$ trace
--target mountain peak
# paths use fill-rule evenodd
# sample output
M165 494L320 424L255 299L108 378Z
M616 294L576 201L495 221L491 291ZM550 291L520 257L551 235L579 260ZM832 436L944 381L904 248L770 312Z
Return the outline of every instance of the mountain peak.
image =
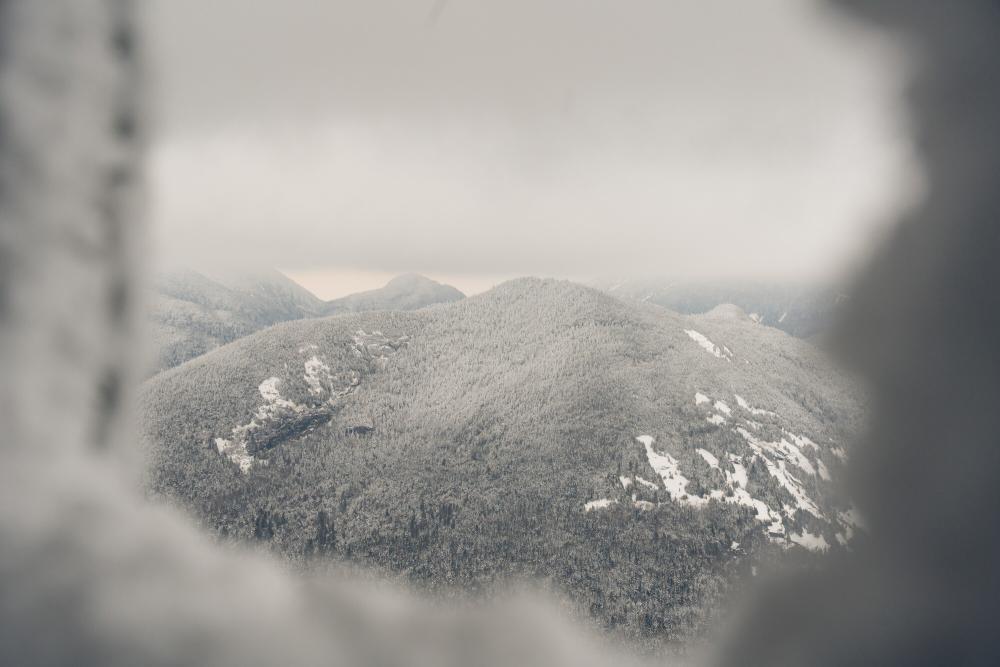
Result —
M745 310L738 306L730 303L725 303L717 306L704 315L705 317L713 319L740 320L750 319Z
M442 284L419 274L408 273L394 277L384 287L347 296L327 302L325 312L329 314L381 310L413 310L436 304L457 301L465 298L464 294L452 286Z
M442 284L429 278L421 274L413 273L405 273L393 277L384 287L397 286L403 286L410 287L420 285L440 285Z

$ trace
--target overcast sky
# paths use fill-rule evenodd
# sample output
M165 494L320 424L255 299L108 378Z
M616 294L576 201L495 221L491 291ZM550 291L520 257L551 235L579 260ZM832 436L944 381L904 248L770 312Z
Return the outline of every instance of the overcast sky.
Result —
M162 262L236 262L281 267L324 298L378 285L395 273L419 271L472 293L511 276L530 274L585 279L621 275L789 278L816 278L842 270L919 190L899 101L904 62L884 37L867 33L809 0L331 0L149 0L158 115L149 181L157 251Z

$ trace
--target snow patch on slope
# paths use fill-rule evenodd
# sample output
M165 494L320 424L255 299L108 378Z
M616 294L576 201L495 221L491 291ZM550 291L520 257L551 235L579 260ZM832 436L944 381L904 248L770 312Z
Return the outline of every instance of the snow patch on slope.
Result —
M409 344L409 336L405 335L395 338L390 338L380 331L369 333L360 328L353 337L356 355L373 361L382 366L386 365L390 357L403 347Z
M744 428L736 428L737 432L743 437L754 452L765 464L770 475L777 480L779 484L787 490L796 503L795 508L803 510L820 519L825 519L814 501L806 494L802 482L788 470L784 457L778 443L768 443L760 441ZM791 516L795 511L791 508L787 508L785 513Z
M658 453L653 447L655 439L647 434L636 439L644 446L649 464L661 478L665 488L672 500L696 506L704 505L707 501L703 498L689 495L686 489L689 481L680 471L677 461L671 455Z
M650 436L641 436L637 439L645 447L648 461L662 479L672 501L695 507L704 507L710 500L741 505L753 508L757 514L756 518L763 523L768 523L768 533L774 536L784 535L784 528L781 515L773 510L762 501L753 498L741 487L746 485L746 474L742 467L740 473L725 472L732 495L728 495L722 490L713 490L706 496L697 496L689 494L686 488L690 481L680 472L677 461L667 454L661 454L652 447L655 439ZM714 467L718 467L718 459L705 450L699 450L699 454L710 464L715 463ZM737 476L742 480L742 485L736 485Z
M815 451L819 451L819 446L809 438L804 436L799 436L786 430L785 432L799 448L810 447Z
M717 458L712 454L706 450L700 448L696 450L699 455L703 458L710 467L715 469L719 469L719 462Z
M734 454L730 454L729 457L730 462L734 469L733 474L731 472L732 478L728 480L732 486L733 483L740 488L745 488L748 482L748 477L745 466L743 465L741 456ZM727 479L729 475L727 472Z
M310 393L314 395L321 395L323 391L321 380L321 375L325 375L328 380L331 372L329 367L315 355L304 363L304 367L305 373L303 377L309 387Z
M585 511L589 512L600 509L607 509L610 505L618 503L617 501L610 499L604 498L587 502L585 505Z
M218 453L236 464L243 473L247 473L257 460L248 452L248 442L251 434L270 421L276 419L286 412L299 413L305 408L282 397L278 386L281 381L279 377L269 377L259 384L258 391L265 402L258 407L252 420L246 424L232 428L231 439L215 438L214 442Z
M732 351L725 347L720 347L698 331L685 329L685 333L694 341L705 350L714 356L720 359L724 359L731 362L733 357Z
M756 416L761 416L780 417L777 413L770 411L753 407L746 399L739 395L734 395L738 406L742 409Z
M258 390L264 401L273 402L280 399L280 392L277 387L281 380L277 377L270 377L259 384Z
M307 429L313 424L330 418L332 407L341 398L355 391L360 384L361 377L357 371L349 370L335 374L317 353L303 363L304 372L303 377L310 397L303 405L282 397L279 386L283 381L278 377L270 377L259 383L258 392L264 401L256 409L250 422L233 427L229 438L214 438L213 442L218 453L236 464L242 473L246 473L259 461L250 451L250 442L255 435L279 421L283 427L289 424ZM360 329L353 338L355 355L384 367L392 355L409 343L409 337L405 335L392 339L379 332L369 334ZM314 344L299 347L298 352L302 354L320 349ZM265 438L274 436L265 430Z
M653 482L647 480L640 476L635 476L635 481L644 486L653 490L658 490L659 486Z

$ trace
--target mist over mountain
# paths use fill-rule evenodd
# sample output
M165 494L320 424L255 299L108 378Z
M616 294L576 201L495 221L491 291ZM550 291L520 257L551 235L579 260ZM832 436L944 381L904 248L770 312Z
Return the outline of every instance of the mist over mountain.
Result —
M409 310L465 297L458 290L417 275L406 275L395 278L382 288L325 302L278 271L219 270L203 271L184 269L160 274L155 278L149 304L147 323L153 356L150 373L173 367L220 346L277 323L343 312L358 312L370 310Z
M257 541L301 566L327 559L376 567L436 591L485 591L513 577L540 580L564 596L579 615L645 646L659 647L698 635L721 613L730 592L760 564L789 548L803 555L845 548L860 520L835 488L861 415L858 392L813 346L753 321L735 307L721 307L704 316L686 316L566 282L522 278L466 300L414 312L384 311L287 322L260 331L148 380L141 395L142 439L150 454L149 493L181 504L206 527L227 539Z
M700 281L647 278L624 280L602 280L594 285L619 297L634 299L655 304L680 313L689 314L705 313L720 305L731 304L738 306L757 322L779 329L799 338L812 339L822 336L829 328L847 297L843 291L832 285L802 284L790 282L738 281Z

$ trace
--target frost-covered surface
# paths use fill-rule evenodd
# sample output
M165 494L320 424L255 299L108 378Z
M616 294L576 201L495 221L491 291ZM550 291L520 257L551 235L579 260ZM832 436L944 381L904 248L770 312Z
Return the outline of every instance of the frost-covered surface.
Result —
M323 302L276 270L240 270L209 267L201 271L175 270L155 276L150 287L150 305L147 319L151 348L156 357L151 373L165 370L276 323L319 316Z
M685 333L694 341L705 350L714 356L720 359L724 359L731 362L733 358L733 354L728 348L719 346L714 343L704 335L697 331L690 329L684 329Z
M814 453L820 448L811 439L785 431L785 436L772 443L758 437L742 426L734 424L733 431L742 437L750 451L748 460L743 454L728 453L724 463L716 454L700 446L693 450L709 468L721 472L726 479L723 488L710 489L699 495L689 492L690 480L675 457L658 447L653 436L643 435L636 438L643 447L648 464L659 476L671 502L702 508L711 500L753 508L757 520L764 524L766 533L775 541L785 540L813 551L824 551L830 547L824 535L816 535L806 530L793 531L789 529L800 511L837 529L837 542L848 545L857 519L843 511L831 517L822 512L818 503L810 495L810 487L803 480L818 476L826 482L831 477L829 469L818 457L811 459L803 449ZM791 499L791 503L775 507L760 498L753 497L747 489L749 482L748 465L755 462L762 463L768 474ZM726 423L725 419L715 413L708 420L720 426ZM631 488L636 478L622 478L623 485ZM699 406L711 401L700 401ZM741 402L740 407L749 411ZM718 408L718 401L712 406Z
M257 460L249 453L248 442L253 433L270 422L301 413L305 410L305 406L299 405L282 397L279 389L280 379L272 376L259 384L258 391L264 403L258 406L253 418L250 422L233 428L230 439L218 438L214 440L217 451L237 465L243 473L247 473Z
M784 458L782 445L786 445L785 440L778 443L761 442L745 429L737 428L737 432L745 439L752 450L766 465L768 471L793 498L796 504L795 508L806 511L820 519L824 518L815 502L808 496L802 483L788 468ZM786 508L786 513L790 514L792 510Z
M644 446L649 464L660 477L667 492L672 500L699 506L705 503L704 499L695 496L691 496L686 492L689 481L680 471L677 461L670 455L657 452L654 447L655 439L649 435L637 436L637 440Z
M731 483L732 483L741 488L745 488L747 484L748 480L746 469L742 462L742 457L735 454L729 454L729 460L733 467L733 472L728 474L732 475Z
M309 387L310 393L318 396L323 393L323 388L321 380L321 376L330 377L330 367L322 361L315 355L304 363L304 367L305 373L303 377Z
M156 276L151 287L148 323L151 350L156 356L151 373L168 369L231 342L278 323L319 317L337 312L357 312L377 310L410 310L437 303L444 303L463 298L462 294L450 286L441 285L420 276L399 276L384 288L367 293L353 295L331 302L324 302L276 270L251 270L200 266L199 270L175 270ZM304 345L299 354L318 349Z
M256 464L261 462L252 449L253 443L260 449L268 449L276 444L273 439L308 430L332 417L333 406L343 397L355 391L361 383L361 376L355 371L334 373L324 360L317 344L307 344L298 349L299 354L317 352L303 362L303 380L309 397L307 401L298 403L283 396L281 389L285 381L276 376L268 377L258 385L258 392L263 402L258 405L250 421L234 427L228 437L216 437L213 441L217 452L237 465L241 472L246 473ZM367 333L361 329L351 338L355 355L374 363L379 367L385 367L392 355L409 343L409 336L390 338L380 332ZM260 438L264 443L255 443Z
M585 503L585 511L589 512L594 510L605 509L616 503L617 501L605 498L595 500Z
M759 416L780 417L774 412L754 407L741 396L737 394L734 396L738 406L742 409L749 412L754 415Z
M305 363L314 356L337 373L353 367L361 373L361 389L337 408L335 420L304 436L284 428L276 444L256 433L247 452L269 463L234 484L215 460L212 472L253 503L257 491L281 500L282 513L298 522L293 546L280 545L295 557L314 536L317 506L298 500L335 478L339 496L350 480L356 493L337 527L342 552L362 545L361 525L382 524L387 511L395 531L406 540L409 517L422 495L447 487L462 501L456 542L475 544L480 532L467 517L507 530L491 519L491 508L507 514L530 535L534 529L512 504L528 493L543 507L574 512L578 520L569 529L580 538L571 555L591 553L593 544L655 540L655 525L665 526L699 554L705 539L719 539L704 565L780 554L766 540L805 530L822 535L839 550L835 535L806 512L783 513L796 504L732 427L744 426L764 442L785 438L781 428L808 435L825 448L839 431L822 427L819 410L840 408L839 385L828 391L820 384L823 362L803 343L743 321L711 320L693 326L741 353L735 364L721 363L680 332L687 319L640 304L626 304L565 284L519 281L457 304L411 315L342 316L321 322L298 322L273 328L195 364L157 379L149 386L168 398L179 380L221 375L233 350L253 350L237 358L237 378L253 379L253 387L272 375L282 398L307 407L316 403L305 377ZM759 432L745 424L753 415L737 406L733 392L789 416L789 420L762 419ZM236 395L212 435L229 438L227 426L249 420L255 407ZM560 534L547 513L541 525L545 558L560 565L571 560L550 537ZM814 487L821 481L788 464L826 513L830 504ZM391 359L392 342L403 331L421 342ZM172 451L169 463L176 476L190 475L184 461ZM383 552L379 559L394 568L402 564L401 554ZM510 557L486 554L490 567L506 567ZM523 552L515 566L528 569L538 556ZM242 512L245 535L254 527L253 509ZM363 422L376 428L356 438L352 426ZM839 472L837 460L824 450L822 454L834 476ZM392 370L367 379L387 356ZM738 558L727 552L731 538L743 544ZM703 421L714 413L727 421L717 428ZM635 437L648 433L653 455ZM206 393L193 391L184 409ZM730 410L728 419L715 408L717 401ZM321 366L311 370L326 388ZM654 551L647 567L661 568ZM697 448L715 457L715 469ZM556 462L554 476L543 463ZM316 342L318 349L295 351Z
M694 405L707 422L719 430L707 438L714 446L700 446L695 442L673 442L664 448L652 434L637 437L648 465L657 475L661 485L638 485L639 476L620 477L623 488L633 492L633 506L646 490L665 490L669 502L700 508L713 501L750 508L771 540L815 550L828 549L830 541L848 545L855 529L848 517L835 509L840 501L831 484L835 475L831 467L842 455L843 449L830 443L828 438L818 438L824 445L800 432L801 422L788 420L775 411L756 407L740 393L714 394L707 390L694 391ZM727 444L719 451L719 443L726 442L724 433L736 434L744 445ZM707 468L699 468L691 459L699 459ZM817 524L830 527L818 532ZM684 456L686 447L692 456Z
M808 447L815 451L819 451L821 447L806 436L799 436L786 430L785 432L795 445L799 448L803 448Z
M785 532L782 515L762 501L752 498L745 489L747 482L746 471L738 457L730 456L734 470L724 470L728 492L721 489L713 490L703 496L693 495L687 492L689 481L680 470L678 463L672 456L657 451L654 445L656 440L651 436L640 436L636 439L643 445L650 465L660 476L671 500L694 507L702 507L712 500L746 506L755 510L757 519L767 525L766 531L773 536L783 536ZM699 448L698 453L710 467L721 470L718 458L705 450Z
M353 337L356 355L363 358L371 359L384 366L392 355L409 343L409 336L405 335L394 338L389 338L380 331L368 333L360 328Z
M719 459L706 450L699 448L697 452L706 462L710 467L718 469Z
M280 379L276 377L272 377L265 380L258 386L258 390L262 398L267 402L272 403L280 399L280 392L278 389L278 384L280 383Z
M640 485L652 491L657 491L660 487L653 482L647 480L640 476L631 477L625 476L620 476L619 480L624 490L627 490L636 484ZM635 496L633 496L633 500L635 500Z
M809 458L804 454L800 448L784 439L782 439L776 443L773 443L774 449L786 455L789 461L795 465L808 475L812 476L816 476L816 470Z
M635 481L641 485L652 490L656 490L659 488L658 485L653 482L647 480L640 476L635 476Z
M221 438L215 438L214 442L218 453L236 464L243 473L248 472L253 465L254 461L254 457L248 453L245 442L235 442Z

